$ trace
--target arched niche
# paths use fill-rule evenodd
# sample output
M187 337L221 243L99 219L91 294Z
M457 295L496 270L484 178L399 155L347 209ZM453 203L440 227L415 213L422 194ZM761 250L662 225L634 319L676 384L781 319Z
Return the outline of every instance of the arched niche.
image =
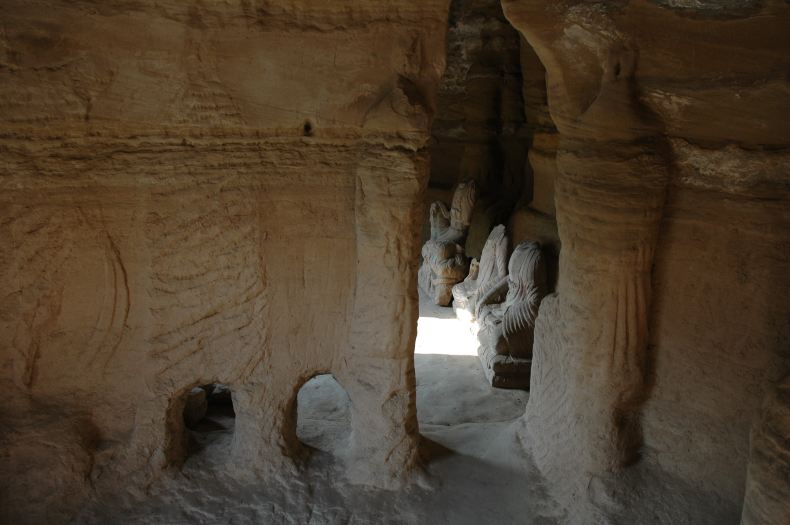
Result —
M230 448L235 428L235 412L231 388L226 384L215 382L195 385L183 389L174 396L168 414L167 423L168 427L167 438L168 463L175 466L180 466L193 457L198 457L202 460L208 459L217 460L230 455Z
M331 373L322 373L314 376L304 383L297 392L295 403L295 434L300 443L309 451L319 451L334 455L339 455L348 447L351 430L351 399L346 391Z

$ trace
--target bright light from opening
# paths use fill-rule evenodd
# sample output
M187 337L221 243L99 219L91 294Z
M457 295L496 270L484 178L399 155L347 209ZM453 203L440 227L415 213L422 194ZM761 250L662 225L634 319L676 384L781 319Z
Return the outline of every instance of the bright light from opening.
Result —
M475 326L468 322L463 322L456 319L455 314L451 308L438 307L421 297L420 306L420 315L418 322L417 337L415 347L415 354L477 355L478 342L474 330Z

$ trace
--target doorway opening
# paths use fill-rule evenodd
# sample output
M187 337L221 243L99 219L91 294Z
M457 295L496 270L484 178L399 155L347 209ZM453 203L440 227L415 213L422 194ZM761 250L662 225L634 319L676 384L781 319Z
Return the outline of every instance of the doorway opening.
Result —
M337 381L332 374L319 374L307 381L300 389L297 395L297 404L296 433L299 440L310 449L317 450L335 455L346 448L351 432L351 401L346 391Z
M527 263L520 260L519 269L526 268L519 281L540 275L541 297L556 290L560 245L555 216L554 187L558 133L549 112L545 68L532 47L506 19L499 1L452 0L449 13L446 69L437 95L437 112L431 129L430 174L426 195L421 268L419 274L420 310L415 360L419 422L433 420L426 397L438 388L438 381L449 374L431 372L433 365L450 370L449 362L469 362L470 367L479 353L483 381L504 388L526 389L529 385L531 334L525 336L525 343L512 345L512 360L500 357L505 353L489 351L503 338L494 333L489 337L488 352L477 352L484 344L477 336L483 318L501 321L509 263L518 246L531 241L540 257L530 256L536 268L527 268ZM460 399L451 395L437 396L438 400ZM493 396L499 395L500 388L488 389ZM529 305L534 318L537 305ZM458 284L464 288L456 293Z
M228 385L217 383L212 383L192 388L186 395L183 413L183 419L186 441L186 458L221 449L226 453L229 449L235 426L235 412L233 404L232 393Z

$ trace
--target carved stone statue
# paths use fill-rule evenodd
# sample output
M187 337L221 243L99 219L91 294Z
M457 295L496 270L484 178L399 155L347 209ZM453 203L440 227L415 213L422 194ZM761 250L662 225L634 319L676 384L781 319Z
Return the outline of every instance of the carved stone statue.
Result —
M472 321L475 315L477 299L485 294L493 287L501 284L502 279L507 276L507 248L508 242L504 225L497 225L490 233L483 248L480 260L472 259L469 274L463 282L455 285L452 290L456 314L459 319ZM505 299L503 294L499 301Z
M479 297L476 311L479 326L478 339L481 345L478 352L487 376L493 387L529 389L534 327L540 303L546 293L546 269L538 242L525 241L516 247L509 261L508 275ZM498 304L494 301L505 294L505 301Z
M421 287L437 305L447 306L452 298L452 287L466 277L469 267L464 248L466 238L476 197L475 181L461 182L454 192L452 205L449 211L444 203L437 201L432 204L430 210L431 238L422 247L422 264L419 270L418 280Z

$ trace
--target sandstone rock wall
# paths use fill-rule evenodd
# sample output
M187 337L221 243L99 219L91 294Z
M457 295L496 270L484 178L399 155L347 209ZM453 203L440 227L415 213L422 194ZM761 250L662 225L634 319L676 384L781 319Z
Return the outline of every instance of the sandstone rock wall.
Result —
M446 2L293 0L213 3L9 1L0 5L0 152L0 284L0 370L5 399L2 409L4 454L0 461L4 483L1 506L7 519L67 520L92 485L97 490L138 487L183 460L183 395L196 385L215 382L230 384L237 416L233 449L227 453L238 474L285 476L304 451L295 436L294 406L297 389L316 372L333 372L353 402L352 454L345 458L352 481L394 486L413 465L417 437L412 352L417 317L416 272L419 227L428 167L420 148L426 143L445 54ZM42 500L30 499L32 485L41 488Z
M788 287L788 141L788 63L790 11L785 2L591 2L503 1L506 15L532 45L547 70L549 107L560 134L555 209L563 248L557 295L544 300L538 322L531 394L526 421L528 439L559 500L581 521L612 502L594 486L632 462L654 465L701 490L713 490L736 522L741 512L749 460L750 486L766 485L788 469L786 445L764 437L776 434L777 414L787 407L777 400L777 382L786 375L790 331L787 300L775 291ZM780 523L786 518L785 487L775 485L771 500L747 499L749 515ZM770 468L758 464L766 458L786 458ZM764 391L770 392L764 414L759 416ZM750 454L750 428L755 426Z
M430 167L439 193L466 175L506 188L530 187L521 167L529 147L533 182L512 221L513 241L536 234L563 242L557 292L542 302L535 335L535 363L524 437L569 519L588 523L618 510L608 483L645 464L698 490L712 491L733 521L783 523L788 515L786 424L790 337L788 289L790 238L788 72L790 9L785 2L504 0L505 14L528 43L518 58L518 39L490 1L454 1L448 41L448 1L298 0L211 3L11 0L0 5L0 381L6 396L0 412L0 477L0 514L5 521L67 522L93 491L137 491L184 460L182 411L185 394L195 385L218 382L230 385L237 417L229 468L238 475L288 479L306 452L295 436L295 392L315 373L332 372L352 399L352 445L342 458L351 481L389 487L398 485L414 464L417 439L413 371L418 235ZM424 150L438 104L431 166ZM449 74L442 77L449 42Z

